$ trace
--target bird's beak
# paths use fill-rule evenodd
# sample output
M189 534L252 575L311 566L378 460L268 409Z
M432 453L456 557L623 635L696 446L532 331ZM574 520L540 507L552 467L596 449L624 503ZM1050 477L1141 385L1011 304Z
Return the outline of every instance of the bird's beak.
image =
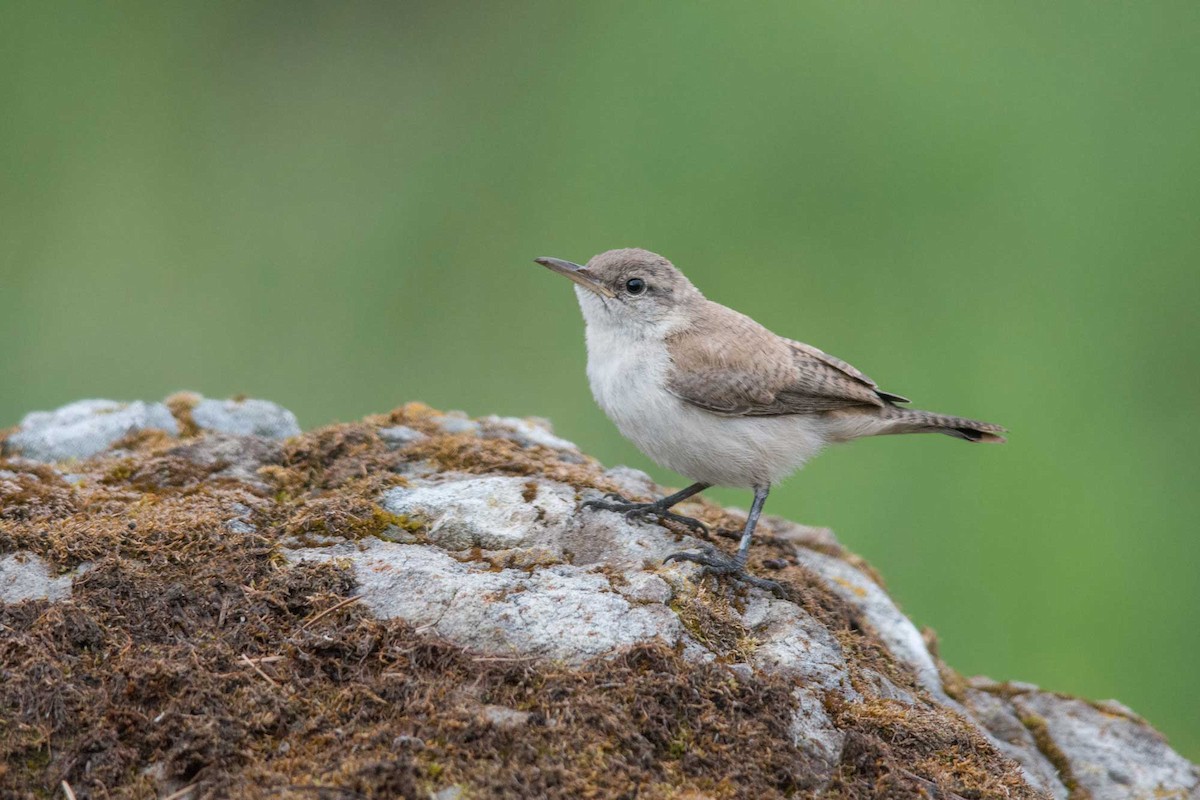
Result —
M577 284L595 293L610 298L615 297L615 293L601 282L584 266L556 258L541 257L533 260L555 272L565 276Z

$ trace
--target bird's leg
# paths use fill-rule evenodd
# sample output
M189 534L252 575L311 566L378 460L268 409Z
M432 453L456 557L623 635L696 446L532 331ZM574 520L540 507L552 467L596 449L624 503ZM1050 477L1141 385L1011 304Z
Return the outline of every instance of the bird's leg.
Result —
M640 517L652 517L662 520L670 520L686 526L704 535L708 534L708 527L698 520L670 512L671 507L709 488L710 484L697 482L680 491L650 503L635 503L617 494L607 494L603 500L589 500L582 504L586 508L596 508L622 513L629 519Z
M688 561L702 565L705 573L720 576L729 576L759 588L767 589L778 595L782 595L782 588L778 583L751 575L745 569L750 544L769 491L769 486L757 486L755 490L754 499L735 555L732 558L709 544L701 553L683 552L674 553L664 558L664 563L674 560Z

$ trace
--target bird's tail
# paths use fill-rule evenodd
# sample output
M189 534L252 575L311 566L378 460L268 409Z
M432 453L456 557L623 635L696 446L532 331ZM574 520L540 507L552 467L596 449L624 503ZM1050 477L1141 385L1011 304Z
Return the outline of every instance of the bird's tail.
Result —
M1006 441L1002 434L1006 429L1000 425L965 418L943 415L926 411L889 406L881 410L881 416L892 423L879 433L884 435L906 433L941 433L972 442L1002 443Z

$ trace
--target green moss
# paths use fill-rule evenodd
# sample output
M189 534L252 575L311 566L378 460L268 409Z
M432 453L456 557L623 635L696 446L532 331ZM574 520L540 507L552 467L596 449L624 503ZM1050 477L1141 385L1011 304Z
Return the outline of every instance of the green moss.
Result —
M388 512L380 512L386 517L390 517L391 521L387 524L411 533L424 532L427 528L427 522L420 518L402 514L391 514Z
M111 484L120 483L128 481L134 474L136 470L136 463L131 457L119 460L109 468L102 479L102 483Z
M691 731L685 726L679 728L675 736L671 741L667 749L667 757L676 760L680 759L692 749L693 741L693 737Z

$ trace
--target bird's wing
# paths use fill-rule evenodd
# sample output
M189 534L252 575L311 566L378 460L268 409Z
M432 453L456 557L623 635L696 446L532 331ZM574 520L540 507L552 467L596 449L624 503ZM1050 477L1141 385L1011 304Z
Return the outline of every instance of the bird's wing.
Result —
M841 372L848 377L875 391L878 396L886 401L894 403L906 403L910 402L906 397L881 390L875 381L852 365L834 356L830 355L811 345L792 340L785 340L794 350L798 359L814 359Z
M667 343L672 364L667 377L667 390L686 402L717 414L732 416L772 416L813 413L851 407L881 407L904 399L878 390L876 383L854 367L813 347L777 336L748 317L711 302L701 321L669 337Z

